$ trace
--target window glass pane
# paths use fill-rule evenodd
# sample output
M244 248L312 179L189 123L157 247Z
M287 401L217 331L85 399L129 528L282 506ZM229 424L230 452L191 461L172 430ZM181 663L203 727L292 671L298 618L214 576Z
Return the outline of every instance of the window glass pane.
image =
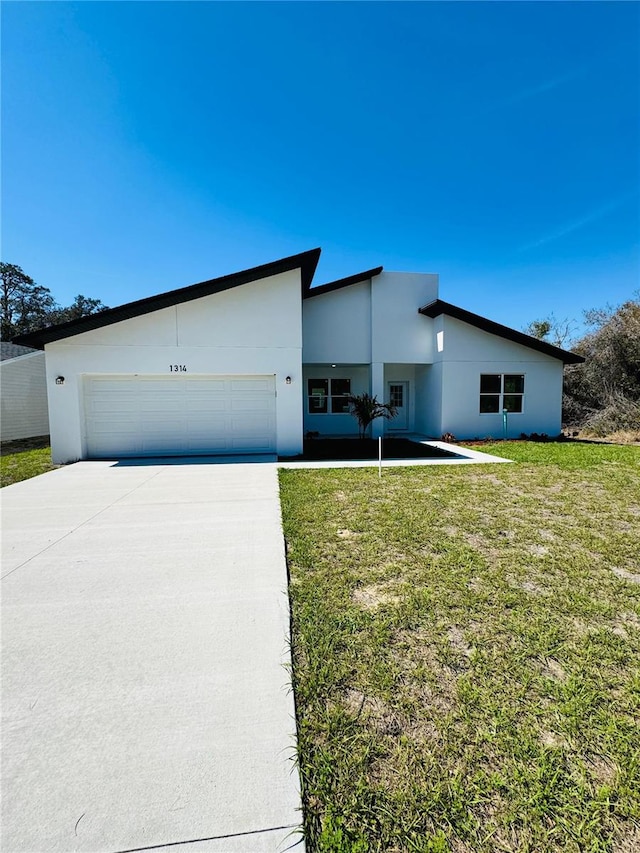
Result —
M339 379L331 378L331 392L332 396L344 396L350 394L350 379L345 379L343 378Z
M503 402L505 409L509 412L518 413L522 412L522 404L523 396L515 394L511 395L505 394Z
M399 408L403 408L403 394L404 386L399 384L396 385L392 384L389 389L390 393L390 402L392 406Z
M316 414L327 413L328 399L326 396L309 396L309 413Z
M499 413L499 395L480 395L480 413Z
M350 407L348 403L348 398L340 396L340 397L334 395L331 399L331 413L350 413Z
M309 396L328 396L329 390L329 383L328 379L308 379L308 392Z
M524 391L524 375L504 375L504 394L522 394Z
M328 409L328 398L329 379L308 379L309 412L318 414L323 413L327 413Z
M487 374L483 374L480 378L480 393L500 394L501 390L501 375Z

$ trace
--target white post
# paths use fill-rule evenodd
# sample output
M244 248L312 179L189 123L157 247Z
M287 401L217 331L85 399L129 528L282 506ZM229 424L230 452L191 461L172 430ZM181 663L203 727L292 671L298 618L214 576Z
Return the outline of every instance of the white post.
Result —
M382 438L380 435L378 439L379 451L379 478L381 478L382 474Z
M384 364L383 362L371 363L371 395L377 397L379 403L385 402ZM373 439L383 435L383 418L379 418L374 420L371 426L371 434Z

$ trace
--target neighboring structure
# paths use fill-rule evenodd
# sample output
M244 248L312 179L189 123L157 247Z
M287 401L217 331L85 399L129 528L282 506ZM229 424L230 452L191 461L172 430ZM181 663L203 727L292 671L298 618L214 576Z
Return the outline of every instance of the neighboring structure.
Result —
M357 424L348 412L347 395L367 391L398 407L395 420L374 422L372 429L437 436L447 432L463 438L503 435L503 409L507 409L509 436L535 432L553 435L561 430L562 364L580 362L582 358L439 300L437 275L385 272L379 267L339 281L311 288L320 250L316 249L242 272L165 293L20 337L16 341L46 350L53 459L58 463L83 458L211 453L258 453L299 454L305 432L333 435L357 434Z
M46 379L45 374L45 354L36 349L7 342L0 342L0 438L3 442L49 434L49 428Z

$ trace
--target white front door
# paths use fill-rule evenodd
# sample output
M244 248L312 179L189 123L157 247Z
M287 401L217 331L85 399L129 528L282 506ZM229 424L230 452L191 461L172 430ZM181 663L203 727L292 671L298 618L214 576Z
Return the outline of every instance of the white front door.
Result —
M401 430L407 430L409 421L408 412L409 414L408 387L409 383L406 381L400 381L396 382L387 382L388 394L388 401L396 408L397 412L396 416L388 422L388 428L390 431Z

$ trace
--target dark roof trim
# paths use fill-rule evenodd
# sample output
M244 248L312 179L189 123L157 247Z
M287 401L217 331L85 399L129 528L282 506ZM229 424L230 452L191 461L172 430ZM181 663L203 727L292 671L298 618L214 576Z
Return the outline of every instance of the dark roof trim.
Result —
M327 293L355 284L359 283L378 275L382 272L384 267L380 266L373 269L363 272L338 280L314 287L303 292L303 298L310 298Z
M56 325L16 337L13 342L40 349L49 343L169 307L217 293L248 283L296 269L300 269L303 296L310 287L319 260L321 248L311 250L246 270L199 283L129 303L72 321Z
M434 318L443 314L465 322L487 332L538 351L562 361L566 364L582 363L586 360L580 356L518 331L497 323L438 299L419 309L419 313Z

